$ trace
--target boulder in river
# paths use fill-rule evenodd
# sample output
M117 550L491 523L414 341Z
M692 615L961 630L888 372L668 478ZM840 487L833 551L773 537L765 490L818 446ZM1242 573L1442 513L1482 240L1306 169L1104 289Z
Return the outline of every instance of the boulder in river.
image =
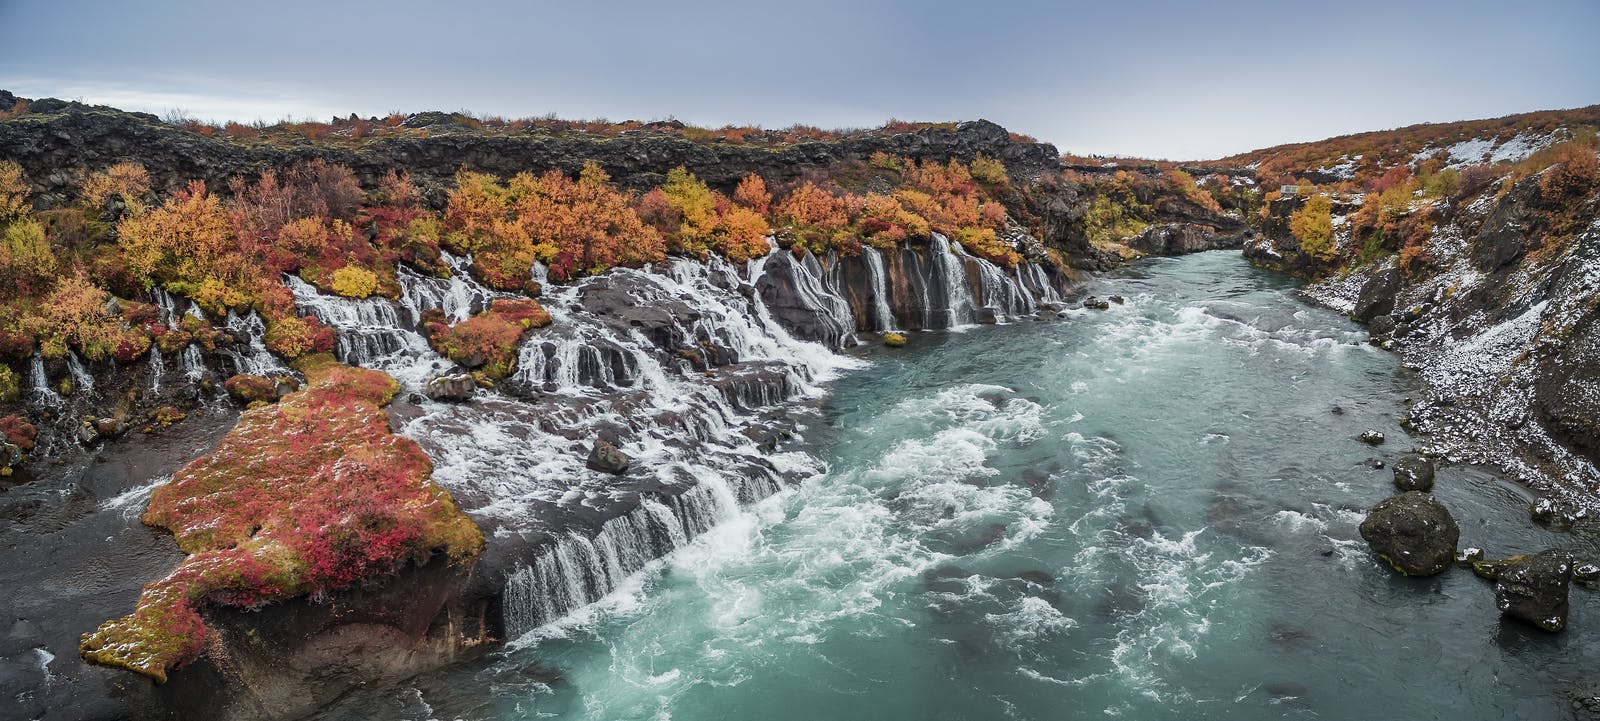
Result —
M1501 572L1496 582L1496 603L1502 614L1527 621L1548 631L1555 632L1564 629L1567 621L1569 588L1573 570L1573 558L1568 552L1552 549L1525 557L1507 565Z
M1418 454L1407 454L1395 461L1393 468L1395 486L1402 491L1430 491L1434 485L1435 469L1433 462L1426 457Z
M1108 301L1100 299L1094 296L1090 296L1083 301L1083 308L1101 310L1109 309L1110 305Z
M597 471L618 474L626 472L632 460L609 441L602 438L596 440L586 461L587 468Z
M1448 510L1431 495L1417 491L1408 491L1388 498L1374 506L1360 525L1360 533L1374 553L1387 562L1395 571L1407 576L1430 576L1444 571L1453 560L1459 536L1459 528Z
M1368 429L1359 436L1359 440L1370 445L1382 445L1385 441L1385 437L1383 433L1372 429Z
M428 398L435 400L460 402L470 400L476 389L476 382L471 373L457 373L437 376L429 380L425 387L425 393Z

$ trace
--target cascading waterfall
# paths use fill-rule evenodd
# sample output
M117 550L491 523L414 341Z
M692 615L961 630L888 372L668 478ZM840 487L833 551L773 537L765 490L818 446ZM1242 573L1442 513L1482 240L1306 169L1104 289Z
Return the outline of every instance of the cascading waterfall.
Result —
M442 256L452 271L451 278L445 279L422 275L404 266L399 267L398 277L402 291L399 303L409 314L412 328L420 323L422 314L429 310L439 310L452 322L460 322L485 309L492 300L509 295L494 291L475 281L469 273L470 260L446 253Z
M876 327L872 329L879 332L893 330L896 325L887 297L887 284L882 255L876 248L866 246L861 250L866 259L870 279L873 308L872 317Z
M294 295L299 313L313 315L325 324L338 330L335 355L341 363L369 367L383 367L385 359L398 355L413 358L426 356L432 353L421 336L412 331L416 324L409 319L403 320L396 304L384 298L346 299L323 295L312 285L294 275L284 275L284 282Z
M972 323L974 319L974 302L961 259L952 250L949 241L942 234L934 233L930 241L931 259L936 271L936 276L944 293L942 308L935 310L944 314L945 323L942 327L953 328Z
M149 351L149 364L151 371L151 380L150 393L155 394L160 392L161 382L165 372L165 362L160 353L160 349L153 344Z
M264 376L287 374L291 371L265 346L265 323L253 309L242 316L230 309L225 320L225 327L239 342L221 352L233 362L235 373L245 373Z
M64 399L55 389L51 387L42 357L36 350L30 362L29 380L30 388L36 402L43 405L58 408L64 403Z
M76 353L68 351L67 364L72 379L75 392L83 393L92 392L94 388L93 376L84 368Z
M681 547L745 504L759 500L820 469L808 455L773 450L793 422L771 410L788 400L818 393L816 384L859 362L794 336L751 288L780 263L798 298L835 339L856 332L837 263L826 273L816 259L775 251L739 267L717 258L707 262L674 261L643 269L619 269L548 290L541 301L555 322L530 334L501 393L481 394L468 404L424 401L397 431L418 441L435 461L434 479L501 542L520 548L504 570L503 626L509 637L526 633L604 597L651 561ZM455 273L448 281L400 268L401 299L349 299L326 295L297 277L285 277L301 313L315 316L338 332L337 355L344 362L386 370L414 393L450 365L415 330L424 311L437 310L459 323L505 294L489 290L467 274L468 259L446 256ZM938 288L933 304L953 325L973 322L978 309L963 263L979 262L983 301L1007 316L1031 312L1038 292L983 260L964 256L940 236L931 245L932 279L916 285ZM895 327L883 257L870 248L865 253L873 290L869 318L877 331ZM610 436L633 463L623 476L595 472L583 464L594 437Z

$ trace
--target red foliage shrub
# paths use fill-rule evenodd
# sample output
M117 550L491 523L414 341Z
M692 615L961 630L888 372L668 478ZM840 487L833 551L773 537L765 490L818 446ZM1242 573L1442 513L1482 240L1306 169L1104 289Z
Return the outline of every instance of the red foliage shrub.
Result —
M107 622L83 637L79 652L90 662L127 668L163 682L168 671L196 657L207 633L197 608L209 603L252 607L309 592L324 593L346 588L438 551L458 560L474 556L484 545L480 531L454 504L448 493L428 481L432 465L414 441L392 434L383 408L400 387L384 373L339 365L325 355L299 363L310 385L278 403L248 411L211 454L189 463L153 494L143 522L171 530L180 548L190 555L167 577L146 586L132 615Z
M37 435L37 428L18 415L7 415L0 418L0 438L20 448L25 452L33 449Z
M426 329L430 344L440 353L466 368L479 369L490 378L505 378L514 369L518 348L529 330L550 325L552 318L538 302L530 299L500 299L494 301L488 310L454 326L445 326L437 320L428 323Z

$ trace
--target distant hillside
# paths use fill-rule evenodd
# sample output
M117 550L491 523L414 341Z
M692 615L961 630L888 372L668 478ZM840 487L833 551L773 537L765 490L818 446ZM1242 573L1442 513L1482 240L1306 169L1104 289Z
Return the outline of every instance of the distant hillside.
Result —
M1205 164L1253 168L1263 186L1304 181L1319 184L1351 183L1357 191L1395 166L1444 154L1445 165L1455 167L1521 161L1536 151L1567 138L1600 128L1600 104L1577 109L1540 111L1489 119L1414 125L1392 130L1366 132L1311 142L1280 145L1219 159Z

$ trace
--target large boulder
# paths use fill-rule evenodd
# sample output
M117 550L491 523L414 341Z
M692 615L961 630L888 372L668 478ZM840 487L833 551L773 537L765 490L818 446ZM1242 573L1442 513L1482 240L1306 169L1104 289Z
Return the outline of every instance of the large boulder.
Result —
M586 461L587 468L597 471L616 474L626 473L632 460L623 453L612 443L605 439L601 438L596 440Z
M1407 454L1396 460L1393 467L1394 483L1397 488L1402 491L1430 491L1434 485L1435 469L1433 462L1425 456L1414 454Z
M1402 288L1404 279L1398 267L1390 266L1377 271L1362 285L1352 311L1352 315L1357 321L1368 322L1376 317L1392 313L1395 307L1395 298Z
M470 400L475 392L477 383L471 373L456 373L437 376L427 382L424 391L428 398L433 400L459 402Z
M1368 543L1371 550L1401 574L1411 576L1429 576L1444 571L1452 563L1459 538L1459 527L1447 509L1431 495L1418 491L1408 491L1388 498L1373 507L1359 527L1360 534Z
M1548 631L1555 632L1565 628L1569 605L1568 598L1573 569L1573 558L1568 552L1557 550L1547 550L1540 553L1519 559L1509 564L1499 573L1495 589L1496 603L1503 615L1524 620Z

